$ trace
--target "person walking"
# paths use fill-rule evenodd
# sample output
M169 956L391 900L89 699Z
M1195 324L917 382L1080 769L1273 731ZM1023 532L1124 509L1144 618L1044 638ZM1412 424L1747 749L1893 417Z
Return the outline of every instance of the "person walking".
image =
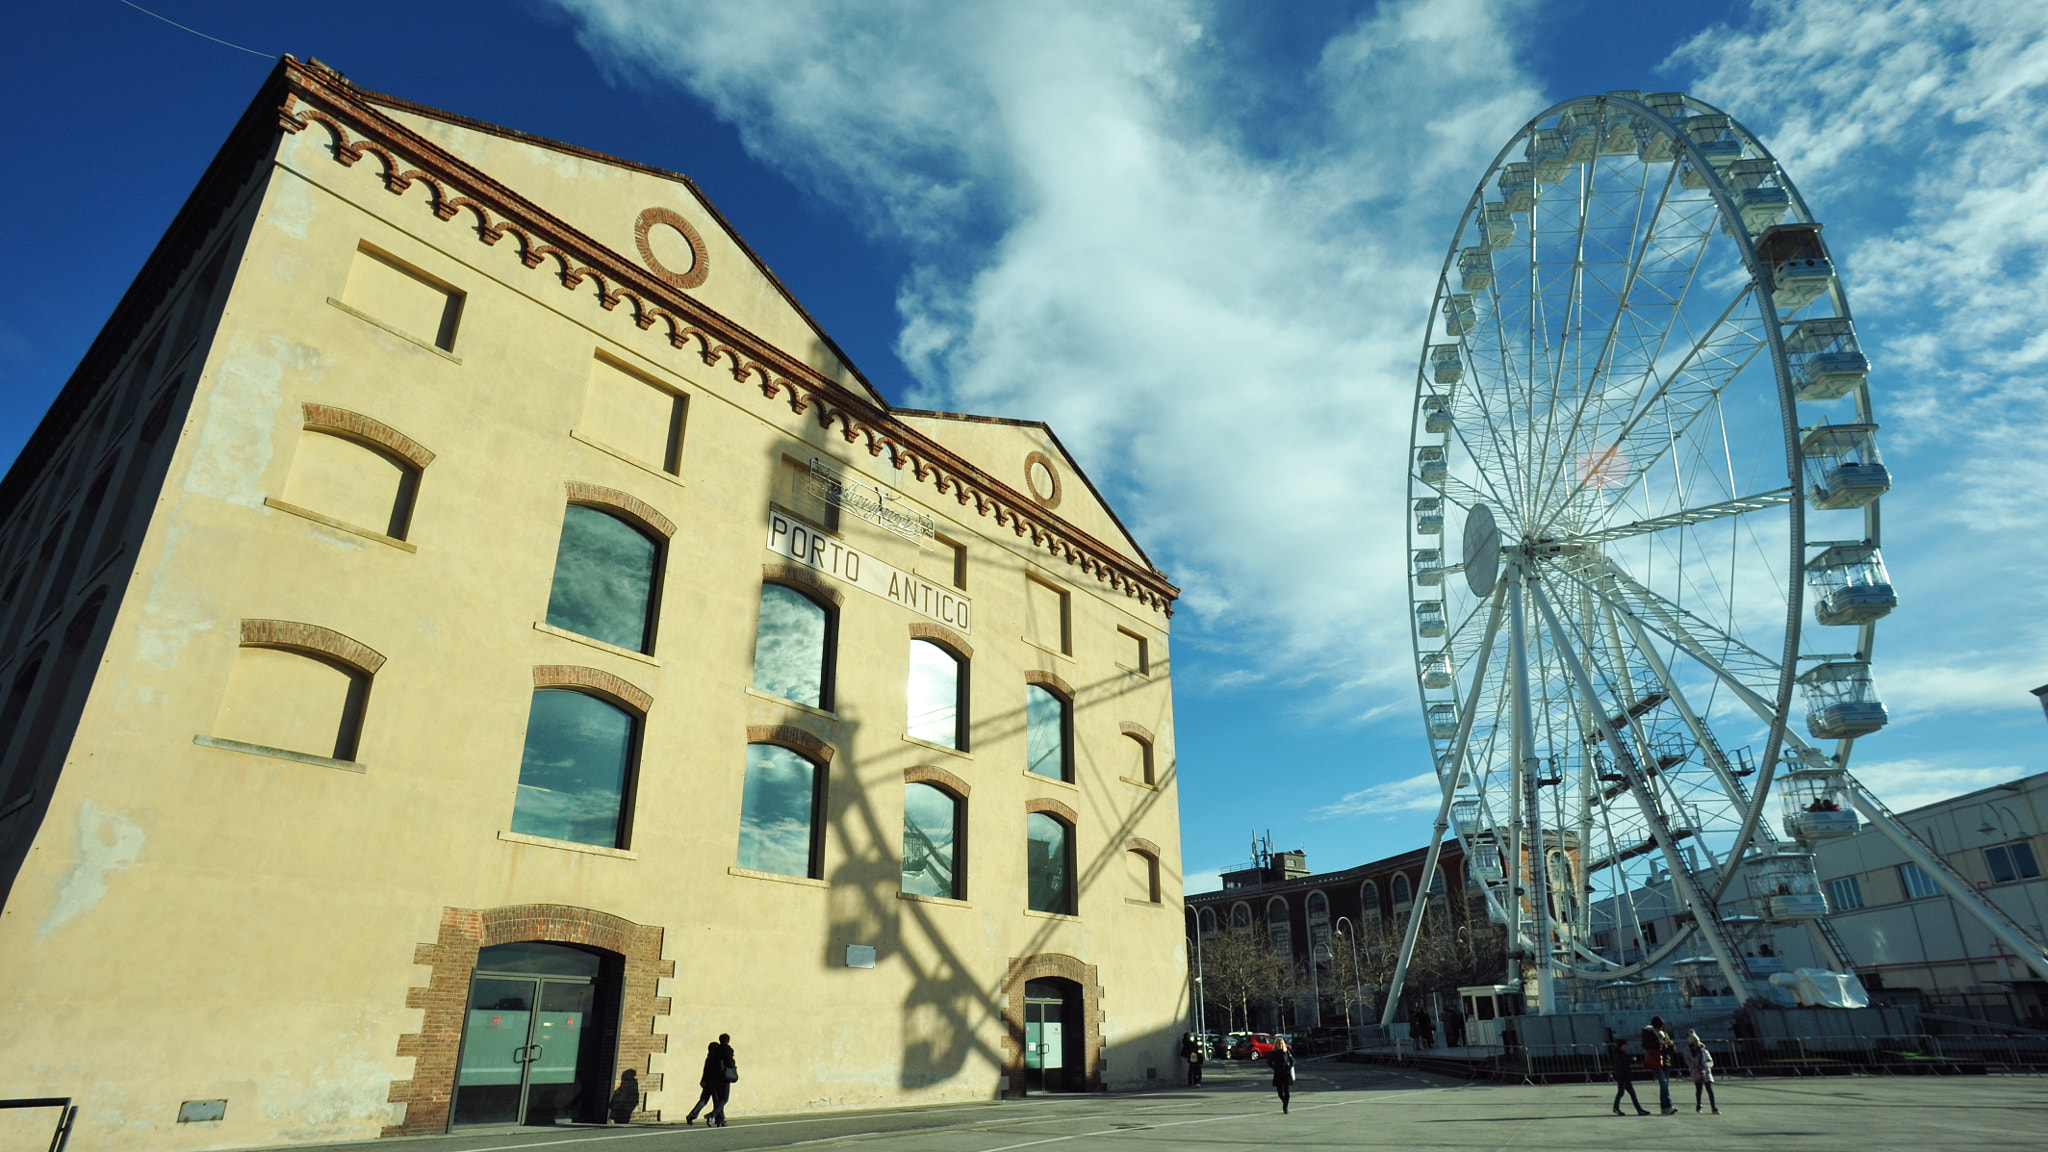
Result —
M1202 1045L1192 1032L1185 1034L1181 1046L1181 1054L1187 1066L1187 1085L1198 1086L1202 1083L1202 1066L1204 1062L1204 1054Z
M729 1097L730 1085L738 1080L736 1061L729 1034L720 1034L718 1040L708 1045L699 1083L702 1090L699 1100L686 1117L686 1125L692 1124L708 1102L712 1106L706 1125L721 1127L726 1126L725 1107Z
M1661 1115L1677 1114L1670 1095L1670 1068L1676 1048L1665 1029L1665 1023L1661 1016L1654 1016L1641 1032L1644 1066L1653 1072L1659 1088Z
M1714 1062L1711 1052L1695 1031L1688 1029L1685 1053L1695 1088L1695 1111L1700 1113L1702 1092L1713 1114L1720 1115L1715 1095L1713 1073Z
M1414 1027L1417 1037L1418 1048L1431 1048L1435 1047L1434 1022L1426 1008L1418 1007L1414 1017Z
M1274 1087L1282 1105L1283 1115L1289 1111L1292 1084L1295 1078L1295 1059L1285 1040L1277 1037L1274 1046L1266 1061L1272 1070Z
M1612 1108L1615 1115L1624 1115L1619 1105L1625 1092L1638 1115L1649 1115L1648 1111L1642 1107L1633 1084L1634 1058L1628 1048L1627 1037L1615 1037L1609 1045L1609 1064L1616 1087Z
M616 1124L627 1124L640 1105L640 1088L637 1082L637 1071L629 1067L623 1071L619 1086L609 1100L609 1120Z

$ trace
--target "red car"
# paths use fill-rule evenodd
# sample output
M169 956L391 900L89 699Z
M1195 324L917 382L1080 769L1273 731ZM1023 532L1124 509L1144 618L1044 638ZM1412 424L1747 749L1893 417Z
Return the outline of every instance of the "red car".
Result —
M1251 1033L1238 1036L1231 1053L1233 1058L1245 1060L1265 1059L1276 1047L1273 1035L1262 1033Z

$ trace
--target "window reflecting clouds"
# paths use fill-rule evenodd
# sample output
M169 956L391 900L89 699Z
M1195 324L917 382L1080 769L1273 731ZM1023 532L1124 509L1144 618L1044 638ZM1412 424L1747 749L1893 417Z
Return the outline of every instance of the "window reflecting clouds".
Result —
M738 867L784 875L816 878L818 874L814 836L818 769L812 761L785 747L752 743L747 751L738 851Z
M633 745L635 719L628 712L598 698L574 691L540 690L533 694L511 830L518 833L609 847L623 847L625 821L623 807Z
M618 516L588 507L573 504L566 508L546 621L551 625L630 650L644 652L649 649L650 615L659 551L656 542Z
M755 656L754 689L810 706L827 709L825 672L828 662L829 619L827 611L813 600L786 586L766 583L762 587Z
M934 643L914 639L910 644L907 732L910 736L950 748L960 748L960 684L962 664L947 651Z

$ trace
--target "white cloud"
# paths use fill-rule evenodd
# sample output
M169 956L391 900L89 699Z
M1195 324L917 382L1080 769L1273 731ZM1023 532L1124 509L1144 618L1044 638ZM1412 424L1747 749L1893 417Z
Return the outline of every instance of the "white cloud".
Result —
M1870 789L1896 814L2019 778L2028 774L2026 769L2011 765L1977 766L1932 763L1918 758L1856 764L1854 773L1858 781Z
M1329 42L1311 72L1272 81L1315 93L1311 111L1279 125L1223 96L1218 78L1245 64L1210 3L972 5L557 0L580 17L584 46L619 70L684 85L738 125L750 148L910 250L914 268L895 291L903 323L897 347L921 383L917 403L1051 421L1185 592L1184 611L1228 624L1223 637L1257 671L1318 682L1354 720L1391 699L1412 707L1404 579L1403 487L1413 369L1442 248L1467 191L1505 135L1542 104L1502 27L1513 0L1404 0L1386 4Z
M1387 818L1421 812L1434 812L1440 807L1442 798L1441 784L1433 773L1423 773L1402 780L1376 785L1345 795L1338 800L1315 810L1313 814L1318 819L1361 816L1377 816Z

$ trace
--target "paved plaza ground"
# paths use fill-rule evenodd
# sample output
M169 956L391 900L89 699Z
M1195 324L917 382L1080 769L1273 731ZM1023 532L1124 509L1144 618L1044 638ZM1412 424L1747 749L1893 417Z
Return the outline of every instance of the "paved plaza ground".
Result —
M1609 1110L1612 1085L1491 1086L1469 1084L1402 1070L1318 1060L1302 1062L1292 1114L1281 1116L1263 1068L1213 1063L1202 1089L1035 1099L991 1104L789 1117L748 1117L743 1093L735 1093L729 1127L554 1128L342 1145L365 1152L488 1152L546 1148L564 1152L718 1152L729 1150L836 1147L911 1152L1161 1152L1176 1149L1228 1152L1272 1147L1370 1149L1622 1149L1689 1146L1693 1148L1947 1152L2048 1146L2048 1078L2019 1076L1732 1079L1720 1085L1722 1116L1692 1113L1691 1084L1683 1084L1680 1115L1615 1118ZM1655 1110L1653 1081L1645 1103Z

